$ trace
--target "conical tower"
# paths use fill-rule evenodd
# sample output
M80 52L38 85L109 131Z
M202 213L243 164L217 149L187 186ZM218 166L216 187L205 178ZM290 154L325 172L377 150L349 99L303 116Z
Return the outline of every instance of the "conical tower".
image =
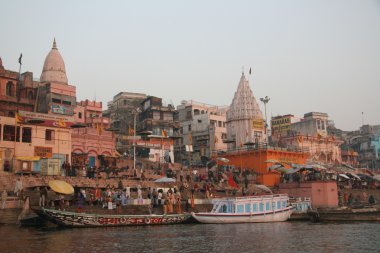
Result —
M252 91L249 86L249 82L243 72L238 87L233 99L230 107L227 113L227 139L235 141L227 146L230 149L243 147L245 143L260 143L265 141L266 139L265 125L262 113Z

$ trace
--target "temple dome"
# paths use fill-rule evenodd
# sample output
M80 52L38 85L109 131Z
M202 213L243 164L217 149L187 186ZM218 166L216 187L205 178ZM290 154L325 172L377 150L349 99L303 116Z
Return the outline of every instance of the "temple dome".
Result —
M65 84L68 84L68 80L66 74L65 65L62 57L57 48L55 39L54 38L53 46L51 50L47 56L46 57L41 75L40 80L42 82L53 82Z

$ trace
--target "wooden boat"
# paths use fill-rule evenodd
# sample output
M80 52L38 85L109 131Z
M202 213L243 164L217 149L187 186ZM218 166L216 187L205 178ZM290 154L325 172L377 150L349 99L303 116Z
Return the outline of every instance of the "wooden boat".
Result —
M302 220L309 220L310 218L308 214L308 211L312 209L311 200L311 198L307 197L303 198L299 197L300 198L290 198L290 204L293 208L293 211L291 215L290 220L294 221L297 220L297 221Z
M165 225L183 223L188 222L191 217L191 214L169 214L157 215L153 214L141 215L116 215L100 214L80 213L44 208L32 208L32 210L42 218L56 224L60 226L71 227L94 227L117 226L154 225Z
M278 195L271 195L253 196L216 199L213 203L213 209L209 212L192 213L192 215L198 222L205 223L243 223L266 222L276 222L285 221L289 219L293 209L293 207L289 205L289 197L285 194L280 194Z
M335 221L380 221L380 205L375 205L373 206L366 206L351 208L346 207L338 208L321 208L309 210L308 213L310 220L314 222Z

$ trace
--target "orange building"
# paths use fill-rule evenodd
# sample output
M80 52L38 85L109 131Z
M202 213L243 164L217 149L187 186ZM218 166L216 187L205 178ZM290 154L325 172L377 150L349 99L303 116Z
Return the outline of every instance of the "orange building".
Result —
M289 164L293 163L300 164L304 164L309 157L309 154L302 152L287 151L283 149L279 148L274 148L270 148L256 149L243 149L229 152L222 157L229 159L228 165L232 165L236 168L247 169L255 171L258 175L257 179L258 183L270 186L278 185L280 182L280 176L278 173L270 172L268 171L268 167L272 164L265 162L272 159L281 162Z

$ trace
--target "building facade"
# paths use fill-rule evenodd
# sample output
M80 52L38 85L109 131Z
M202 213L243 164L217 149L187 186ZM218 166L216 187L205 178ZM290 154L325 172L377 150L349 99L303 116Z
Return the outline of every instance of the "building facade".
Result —
M361 168L368 168L374 170L380 169L380 125L363 125L360 130L347 133L346 142L347 149L350 153L357 154L357 166Z
M226 129L226 112L229 107L209 105L189 100L191 101L182 101L181 105L177 106L177 116L179 124L179 128L177 134L180 138L175 138L175 156L176 162L185 163L191 160L192 164L204 164L211 158L212 154L220 150L226 151L227 145L222 140L227 138Z
M174 162L174 140L173 142L174 131L177 127L174 119L175 109L173 105L169 104L163 104L162 99L157 97L149 96L141 103L141 110L137 118L136 129L136 133L142 136L141 140L136 141L138 157L147 158L151 161L162 163L170 163ZM131 144L133 141L130 141Z
M286 136L280 136L277 144L281 147L294 148L309 153L311 161L334 164L342 162L341 150L340 146L342 145L343 141L332 135L329 135L327 130L328 116L326 113L314 112L306 113L303 119L290 125L290 130Z
M116 148L118 152L126 155L130 157L131 155L131 146L128 137L132 132L133 127L134 123L134 114L136 113L136 109L140 107L142 102L148 97L144 94L140 93L125 92L121 92L114 96L112 101L108 102L107 106L108 108L103 113L103 117L110 119L110 129L114 132L116 144Z

